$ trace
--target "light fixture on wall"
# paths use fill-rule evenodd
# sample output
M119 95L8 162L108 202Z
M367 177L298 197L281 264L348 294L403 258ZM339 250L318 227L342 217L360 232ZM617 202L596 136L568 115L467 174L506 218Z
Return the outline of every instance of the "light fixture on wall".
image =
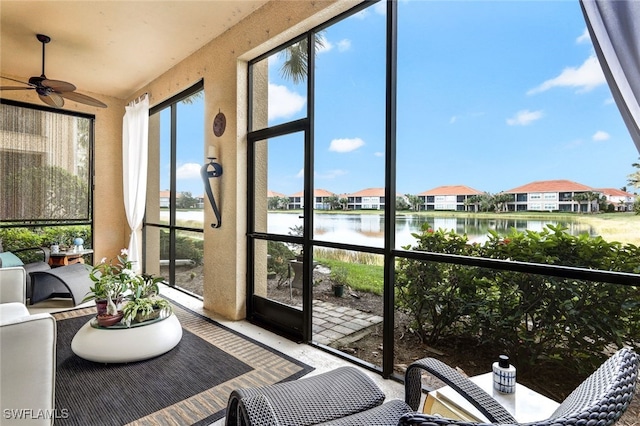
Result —
M208 158L209 162L204 165L201 169L201 174L206 192L216 218L216 223L211 224L212 228L217 228L221 227L221 214L216 203L211 184L211 179L219 177L224 173L221 165L214 160L217 160L214 146L209 147Z

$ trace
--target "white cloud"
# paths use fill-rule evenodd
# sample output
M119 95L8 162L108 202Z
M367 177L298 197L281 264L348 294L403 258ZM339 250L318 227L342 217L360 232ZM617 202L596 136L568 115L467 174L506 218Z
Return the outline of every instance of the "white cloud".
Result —
M329 151L339 152L341 153L353 151L366 144L362 139L358 138L344 138L342 139L336 139L332 140L330 144Z
M519 125L523 126L528 125L537 120L543 117L543 111L536 111L522 110L517 112L515 116L506 120L507 124L512 126Z
M380 151L376 152L373 155L377 157L384 157L384 152L378 152Z
M297 93L291 91L285 86L269 83L269 99L268 103L269 107L268 115L270 120L280 118L289 118L303 109L306 103L306 98Z
M606 83L605 78L599 63L595 55L591 55L579 68L571 67L565 68L557 77L547 80L540 85L528 91L527 94L530 95L545 91L555 87L573 87L578 88L578 92L587 92L598 86Z
M320 41L322 42L322 46L317 48L316 52L319 54L327 52L332 50L334 46L333 45L324 35L320 35Z
M591 41L591 39L587 28L585 26L585 28L582 34L576 39L576 43L580 44L585 43L590 43Z
M196 163L186 163L177 168L176 173L176 179L191 179L200 177L200 173L201 165Z
M593 140L596 141L604 141L610 139L611 135L604 131L597 131L592 137Z
M449 121L449 124L453 124L457 122L458 116L452 116Z
M604 102L604 105L608 105L615 104L615 99L614 101L613 97L609 97L611 98L607 98Z
M377 3L373 6L374 12L380 15L386 16L386 1L382 1Z
M344 52L350 50L351 46L351 40L347 39L343 39L338 42L338 49L340 52Z
M304 176L304 168L302 168L296 175L295 177L298 178L303 178Z

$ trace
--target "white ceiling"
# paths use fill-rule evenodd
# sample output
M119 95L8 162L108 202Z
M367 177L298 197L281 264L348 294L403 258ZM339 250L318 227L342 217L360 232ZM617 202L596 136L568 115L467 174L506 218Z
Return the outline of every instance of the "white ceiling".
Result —
M0 74L26 81L32 76L40 76L42 69L42 44L35 38L38 33L50 36L52 41L46 45L45 74L50 79L67 81L75 85L79 93L92 92L124 99L218 36L269 1L265 0L131 1L114 0L108 1L57 1L1 0L0 7ZM3 78L0 86L21 86Z

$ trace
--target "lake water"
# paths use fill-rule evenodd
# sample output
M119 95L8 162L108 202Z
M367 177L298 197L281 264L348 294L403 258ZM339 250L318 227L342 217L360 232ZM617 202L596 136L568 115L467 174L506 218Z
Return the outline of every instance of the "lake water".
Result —
M453 230L459 234L467 234L469 241L474 242L482 242L486 240L490 229L502 234L508 233L512 227L520 231L528 230L537 231L542 231L547 224L558 225L560 221L554 220L522 219L506 219L494 218L490 219L447 217L427 217L422 215L408 214L397 215L395 228L396 232L396 248L413 244L417 241L411 234L419 233L426 222L433 229ZM384 241L384 216L380 214L316 214L314 218L314 239L333 242L379 247L383 247ZM288 234L294 225L302 226L302 220L297 213L270 213L268 217L268 229L269 233ZM584 233L594 236L594 231L589 225L575 221L563 221L562 224L568 227L568 232L573 235Z
M469 241L481 243L486 240L490 229L502 234L508 233L512 227L520 231L528 230L537 231L542 231L547 224L556 225L561 224L568 227L568 232L573 235L585 234L596 235L592 227L577 220L559 221L555 220L523 219L440 217L435 217L412 214L399 214L396 221L396 248L408 245L413 245L416 241L412 234L420 232L424 223L428 223L431 228L436 229L454 230L458 234L467 234ZM325 241L376 247L383 247L384 241L384 216L380 214L369 214L316 214L314 218L314 239ZM268 213L268 232L276 234L289 235L295 226L302 226L303 222L299 212L293 213ZM203 210L193 210L191 211L177 211L177 220L203 221ZM168 212L162 211L161 216L166 213L168 221Z

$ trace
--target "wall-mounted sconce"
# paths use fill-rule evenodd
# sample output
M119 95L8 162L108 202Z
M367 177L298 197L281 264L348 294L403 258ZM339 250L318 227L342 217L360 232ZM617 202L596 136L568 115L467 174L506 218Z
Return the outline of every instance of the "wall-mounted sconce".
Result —
M215 162L216 159L214 147L209 147L208 160L210 161L201 168L201 177L202 177L206 193L208 197L216 218L217 223L211 224L212 228L217 228L221 227L221 214L217 206L211 185L211 179L219 177L223 174L223 170L220 164Z

